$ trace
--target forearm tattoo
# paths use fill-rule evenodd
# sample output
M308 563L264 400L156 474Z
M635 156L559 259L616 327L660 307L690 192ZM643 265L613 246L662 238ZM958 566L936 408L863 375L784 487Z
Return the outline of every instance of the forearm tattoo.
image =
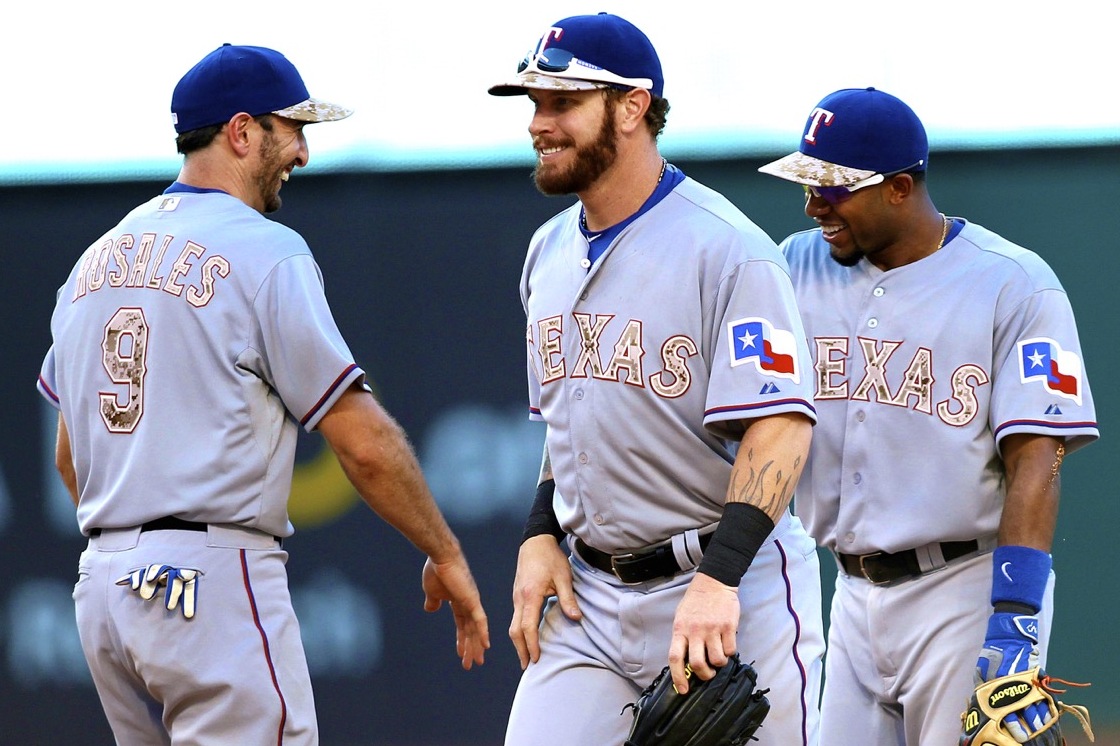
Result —
M741 467L733 470L728 492L728 501L751 503L773 517L779 515L791 499L801 465L801 456L796 457L791 469L785 470L773 460L755 465L753 449L746 453L746 468Z

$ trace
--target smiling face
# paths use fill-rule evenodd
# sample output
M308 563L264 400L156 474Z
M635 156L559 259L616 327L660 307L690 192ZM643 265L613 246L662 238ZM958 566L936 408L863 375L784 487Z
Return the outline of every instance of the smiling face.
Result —
M616 105L613 98L602 91L559 91L534 90L528 93L536 108L529 129L538 158L533 176L538 190L547 195L578 194L587 191L611 168L618 156L618 136L614 116Z
M828 242L832 259L842 266L854 266L864 257L880 268L895 265L895 254L900 251L899 210L892 208L899 196L898 187L902 187L904 193L909 194L913 178L908 175L898 175L854 192L845 201L834 204L811 191L806 191L805 214L819 224L824 241ZM904 184L896 180L907 180Z
M292 171L307 164L309 156L306 140L303 131L305 123L276 116L271 116L259 121L263 136L258 151L258 161L255 173L255 182L261 202L262 212L269 213L277 211L283 204L279 193L283 183L287 181Z

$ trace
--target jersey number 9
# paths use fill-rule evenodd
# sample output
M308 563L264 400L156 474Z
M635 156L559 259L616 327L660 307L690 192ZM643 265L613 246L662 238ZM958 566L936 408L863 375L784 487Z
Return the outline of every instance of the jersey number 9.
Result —
M144 379L147 373L146 354L148 326L141 308L120 308L106 325L102 343L104 368L113 382L128 387L123 405L117 392L100 392L100 414L110 432L119 433L131 433L136 427L143 414L144 402Z

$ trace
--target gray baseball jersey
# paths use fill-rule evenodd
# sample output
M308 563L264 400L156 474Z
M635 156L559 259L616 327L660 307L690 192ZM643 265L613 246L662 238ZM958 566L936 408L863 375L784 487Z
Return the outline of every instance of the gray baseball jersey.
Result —
M1002 510L1004 482L998 447L1000 439L1012 433L1035 433L1064 438L1070 452L1098 437L1093 404L1070 302L1055 275L1040 257L975 224L965 224L940 251L920 261L884 273L865 260L848 269L833 261L818 229L795 234L782 242L813 353L813 398L820 414L809 459L797 491L798 512L819 544L846 554L897 551L940 541L969 540L995 535Z
M835 263L818 229L793 235L783 242L814 357L814 394L819 416L808 461L795 497L798 510L817 542L845 555L917 549L918 558L932 557L939 542L977 540L981 552L904 582L883 586L840 573L832 603L821 727L838 744L955 743L960 733L960 714L973 687L977 652L983 643L991 609L992 561L1005 490L998 443L1006 434L1035 433L1063 438L1071 451L1097 438L1094 410L1070 304L1053 271L1036 255L981 227L957 219L943 248L922 260L883 273L865 259L850 268ZM1045 664L1052 612L1054 576L1051 572L1039 616L1038 659Z
M54 342L42 366L38 389L63 413L70 432L80 495L78 518L82 530L136 526L158 517L172 515L197 522L244 525L278 537L291 534L287 508L298 425L310 430L348 386L364 377L339 333L324 296L321 275L305 242L296 232L264 217L227 193L176 191L149 200L87 249L60 290L51 326Z
M74 597L83 649L115 738L122 743L167 743L185 738L214 743L318 743L311 679L287 588L286 553L276 539L292 533L286 512L299 425L312 430L346 388L364 378L337 330L325 299L320 273L302 237L227 194L177 185L138 208L84 252L59 292L51 327L54 342L43 363L38 389L62 411L68 429L79 494L78 521L91 540L81 557ZM157 600L131 580L152 569L165 573L167 593ZM181 603L172 591L188 589Z
M806 343L786 266L774 242L721 195L688 178L620 232L597 263L588 262L588 242L580 231L578 203L541 227L531 241L520 286L527 319L530 417L547 423L547 447L556 483L555 510L564 530L603 552L620 554L713 526L720 519L743 421L792 411L814 418ZM572 554L573 584L584 614L581 624L570 624L551 602L541 625L541 659L523 675L511 714L506 743L622 743L630 721L617 715L667 663L673 617L693 573L627 586ZM754 661L773 707L759 736L764 744L815 744L823 638L816 550L798 520L787 512L741 582L743 652Z
M563 528L603 551L618 552L654 543L682 531L719 522L742 420L795 411L814 418L804 336L784 262L767 236L720 195L688 179L648 213L627 228L590 272L584 265L588 246L577 225L578 205L543 225L532 241L522 279L522 298L526 309L531 417L548 423L547 445L557 483L557 514ZM609 257L612 271L602 271Z

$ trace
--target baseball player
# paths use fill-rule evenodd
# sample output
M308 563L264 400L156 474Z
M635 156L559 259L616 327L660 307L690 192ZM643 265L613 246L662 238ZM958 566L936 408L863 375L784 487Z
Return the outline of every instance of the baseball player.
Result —
M818 565L814 545L787 507L806 455L814 416L807 348L784 261L773 242L725 198L687 177L660 156L656 143L668 112L659 57L646 35L621 17L601 14L566 18L549 27L508 81L489 89L493 95L526 94L535 107L529 129L538 159L533 178L544 194L576 194L580 200L540 227L531 240L521 282L526 325L530 417L547 424L546 449L537 494L518 555L510 633L524 670L507 725L506 744L623 744L631 722L624 710L668 663L678 691L687 692L686 665L705 681L736 652L755 665L773 707L759 734L762 744L815 744L823 639Z
M939 213L926 188L929 145L923 125L908 105L885 92L872 88L839 90L825 97L809 114L798 151L759 169L804 186L806 215L818 225L782 242L813 354L814 397L819 420L798 492L798 508L812 536L835 555L839 570L831 613L821 724L821 744L942 745L958 742L963 711L976 683L1044 664L1051 624L1054 577L1051 556L1063 456L1099 437L1071 305L1055 274L1039 256L975 224ZM1033 722L1040 712L1020 713Z
M298 428L321 431L365 501L428 556L421 576L427 611L451 601L462 665L481 664L488 641L487 621L469 568L456 540L434 503L401 430L375 400L331 316L317 264L299 234L262 216L280 207L280 188L309 159L304 125L345 118L351 111L310 97L295 67L281 53L261 47L224 45L203 58L177 83L171 105L183 166L178 178L164 193L139 206L85 251L60 289L51 325L53 343L42 365L37 388L59 411L56 463L76 504L78 524L90 541L80 560L74 595L81 643L117 743L315 744L318 739L311 683L289 595L281 540L293 532L286 510Z

